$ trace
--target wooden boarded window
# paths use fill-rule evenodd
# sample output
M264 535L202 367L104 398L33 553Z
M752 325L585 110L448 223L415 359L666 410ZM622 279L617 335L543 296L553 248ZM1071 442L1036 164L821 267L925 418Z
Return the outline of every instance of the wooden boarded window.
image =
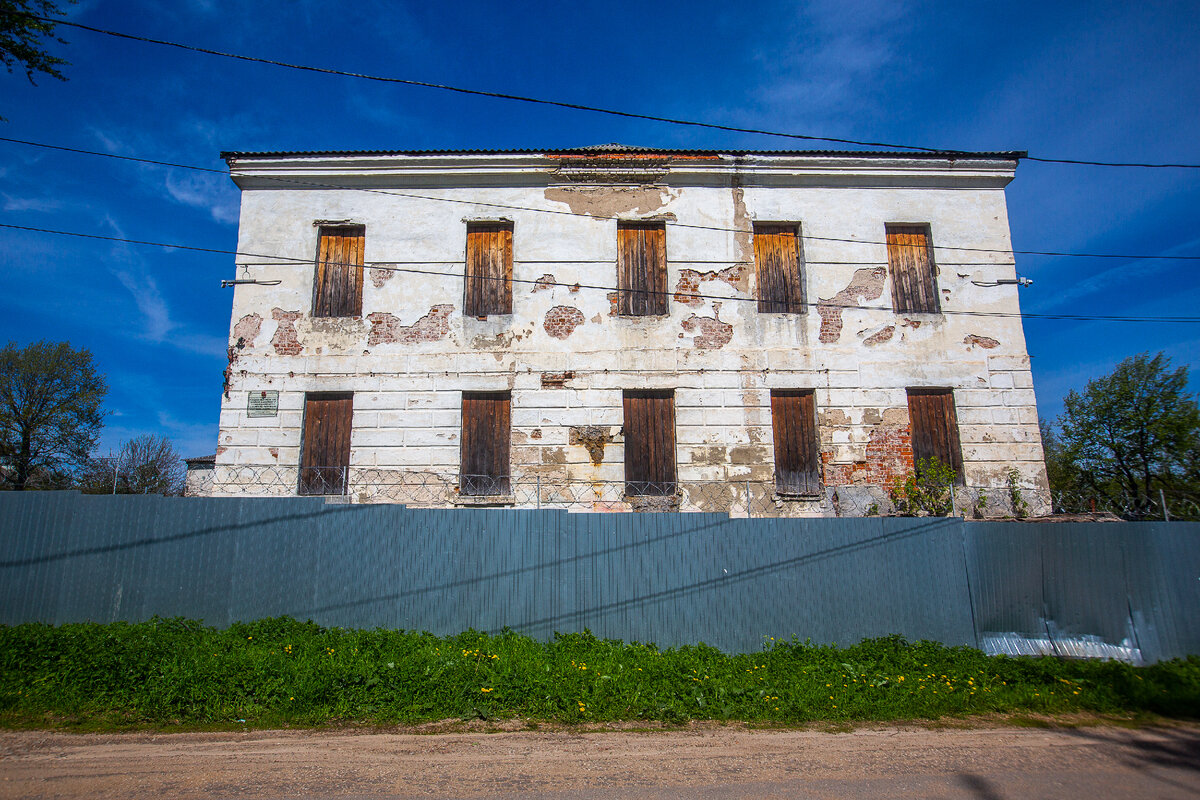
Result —
M673 495L676 489L675 426L673 391L625 391L623 395L626 495Z
M771 405L774 441L776 488L779 494L798 495L816 495L820 492L819 464L815 423L815 405L813 390L772 390L771 395Z
M511 493L509 456L510 442L511 399L509 392L464 392L462 398L461 458L460 494L474 496L506 496Z
M362 316L363 258L365 230L362 226L320 226L314 286L313 317L345 317Z
M907 390L914 462L936 458L953 469L956 483L963 484L963 466L958 427L952 389L911 388Z
M930 243L930 233L928 225L913 225L887 224L886 232L889 266L892 282L893 309L899 313L940 313L940 307L935 270Z
M513 230L511 223L469 223L467 229L466 264L464 311L465 316L482 317L512 313L512 252Z
M802 252L798 235L798 226L794 224L754 224L754 247L758 293L758 311L766 313L805 313Z
M627 316L664 315L668 313L668 296L665 239L665 226L661 223L634 223L618 222L618 283L617 314Z
M306 394L300 476L298 493L302 495L345 495L350 455L353 395L343 394Z

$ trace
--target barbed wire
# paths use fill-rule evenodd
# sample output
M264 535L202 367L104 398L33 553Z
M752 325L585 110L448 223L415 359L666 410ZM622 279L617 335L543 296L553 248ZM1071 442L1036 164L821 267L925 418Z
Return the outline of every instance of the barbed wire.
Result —
M775 481L757 478L655 482L602 479L591 480L568 476L562 470L510 475L467 475L445 471L368 466L306 467L271 464L216 465L202 482L194 478L189 494L207 496L315 496L337 502L390 503L429 508L515 507L595 512L712 512L741 517L870 516L878 515L957 516L971 519L1040 518L1063 514L1129 520L1200 520L1200 497L1182 492L1158 492L1144 498L1079 492L1051 492L1044 487L1007 483L995 485L925 485L921 496L888 486L859 484L822 487L806 495L781 490Z

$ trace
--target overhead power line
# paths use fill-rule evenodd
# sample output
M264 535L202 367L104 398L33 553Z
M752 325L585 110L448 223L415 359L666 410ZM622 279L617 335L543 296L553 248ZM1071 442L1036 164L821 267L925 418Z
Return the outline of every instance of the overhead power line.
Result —
M0 223L1 228L137 245L273 260L276 266L307 266L314 263L312 258L269 255L217 248L209 248L120 237ZM1021 318L1058 320L1169 323L1200 323L1200 317L1056 314L974 311L942 309L940 313L947 315L1000 318ZM463 278L463 273L393 266L394 262L370 262L359 264L325 261L328 266L360 267L398 273L438 277ZM511 278L494 278L494 280L510 280L515 284L520 284L606 291L636 291L613 286ZM896 313L892 306L870 306L819 301L796 303L806 308L830 308ZM758 304L758 298L726 295L710 295L688 290L675 290L663 294L704 300L753 302Z
M421 87L462 94L535 104L641 120L732 132L787 138L797 140L830 142L842 144L949 154L967 154L971 151L776 131L660 116L527 96L468 88L419 80L368 74L285 62L277 60L226 52L208 48L114 31L59 19L34 15L24 15L38 20L123 39L164 46L226 58L316 73L334 75L372 81ZM1046 163L1116 167L1200 169L1199 163L1158 163L1118 162L1026 156L1029 160Z
M268 175L255 175L256 179L314 188L344 191L357 191L434 202L444 202L493 208L505 211L517 211L560 215L607 221L619 218L566 210L538 208L466 199L431 196L391 190L349 186ZM1007 255L1034 255L1038 256L1137 260L1172 260L1193 261L1200 260L1200 255L1120 254L963 247L934 243L933 250L964 252L997 253ZM0 136L1 141L61 151L210 173L235 176L233 171L120 155ZM885 241L817 236L801 232L799 236L802 240L825 241L864 245L887 246ZM744 229L681 222L667 220L663 224L673 227L745 234L750 232Z

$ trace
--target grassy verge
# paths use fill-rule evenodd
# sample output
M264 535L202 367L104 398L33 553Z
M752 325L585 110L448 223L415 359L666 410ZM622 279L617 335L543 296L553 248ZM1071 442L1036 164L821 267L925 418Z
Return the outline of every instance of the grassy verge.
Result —
M1182 719L1200 719L1200 656L1138 668L1114 662L988 657L973 649L887 637L844 648L769 640L761 653L729 655L703 645L661 650L652 645L598 639L588 634L561 635L546 644L514 633L491 636L471 631L449 638L405 631L335 629L278 617L218 630L182 618L133 624L0 627L0 725L95 729L250 726L413 723L448 718L493 720L513 717L558 722L735 720L758 724L796 724L814 721L882 721L990 714L1149 714Z

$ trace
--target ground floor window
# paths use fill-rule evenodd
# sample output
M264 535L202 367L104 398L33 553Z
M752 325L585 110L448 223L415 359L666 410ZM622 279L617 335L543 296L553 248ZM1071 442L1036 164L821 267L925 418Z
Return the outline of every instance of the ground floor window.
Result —
M462 398L461 452L460 461L460 494L478 496L510 495L511 491L510 473L511 397L509 392L464 392Z
M952 390L939 388L911 388L907 390L914 462L936 458L953 469L956 483L961 485L963 481L963 464L958 427Z
M676 490L676 477L674 393L670 390L634 391L623 392L626 495L673 495Z
M346 493L352 421L353 395L349 393L310 393L305 396L305 405L301 463L298 491L300 495L341 495Z

